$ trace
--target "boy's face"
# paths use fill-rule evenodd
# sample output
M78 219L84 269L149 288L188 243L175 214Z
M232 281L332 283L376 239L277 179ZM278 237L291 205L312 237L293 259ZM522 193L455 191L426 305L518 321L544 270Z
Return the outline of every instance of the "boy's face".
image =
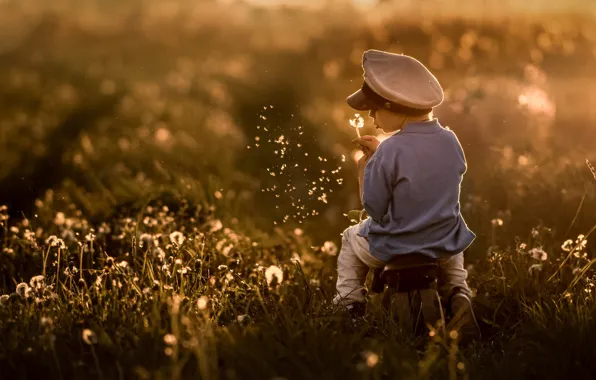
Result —
M392 133L400 129L403 122L403 118L402 116L382 108L377 109L373 109L369 111L369 117L371 117L377 129L381 129L385 133Z

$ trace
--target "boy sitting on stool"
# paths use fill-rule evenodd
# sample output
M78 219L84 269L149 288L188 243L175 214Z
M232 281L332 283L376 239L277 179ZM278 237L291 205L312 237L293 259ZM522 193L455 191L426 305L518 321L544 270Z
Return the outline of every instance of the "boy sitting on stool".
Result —
M438 81L424 65L412 57L375 50L367 50L363 55L364 82L361 88L347 98L348 105L357 110L369 110L375 125L385 133L395 133L381 143L375 136L364 136L354 141L360 144L365 154L358 162L358 175L361 201L369 217L358 224L349 227L343 232L342 245L338 260L337 294L333 303L346 306L352 315L360 316L364 315L366 290L364 284L369 268L381 268L396 255L418 253L437 259L439 267L438 282L440 296L448 301L452 314L459 313L468 327L477 327L472 309L463 252L474 241L475 235L467 226L460 212L460 185L467 167L463 150L454 132L441 126L431 110L443 101L443 91Z

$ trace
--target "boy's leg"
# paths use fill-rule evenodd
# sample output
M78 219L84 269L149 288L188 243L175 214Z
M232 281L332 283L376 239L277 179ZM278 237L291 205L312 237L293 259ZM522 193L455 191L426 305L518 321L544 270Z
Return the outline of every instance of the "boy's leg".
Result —
M468 274L464 267L464 254L462 252L448 257L443 257L438 259L439 264L438 279L439 292L442 298L447 300L456 293L462 293L469 297L471 296L471 291L466 282Z
M343 232L341 249L338 258L338 276L336 286L338 294L333 300L334 305L340 304L347 306L357 302L365 303L367 291L364 285L370 267L375 268L385 265L383 262L370 255L368 239L358 235L361 224L357 224L349 227Z
M472 293L467 284L467 272L464 268L464 257L463 252L452 256L439 259L438 283L440 296L446 300L452 316L452 324L456 330L460 330L464 335L464 339L471 338L479 336L479 328L472 308L471 297Z

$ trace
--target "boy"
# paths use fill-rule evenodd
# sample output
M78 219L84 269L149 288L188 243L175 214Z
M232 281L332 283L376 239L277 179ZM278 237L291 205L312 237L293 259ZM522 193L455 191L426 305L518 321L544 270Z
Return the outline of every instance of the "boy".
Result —
M338 260L337 294L333 303L345 305L353 316L363 316L367 293L364 284L369 268L381 267L396 255L415 253L427 255L439 261L439 293L448 301L452 314L458 313L466 327L477 327L472 309L469 289L466 282L467 272L464 268L463 252L476 237L467 227L460 212L459 198L461 181L466 169L466 161L461 145L453 132L439 124L438 120L432 117L432 109L443 101L443 91L438 81L423 64L411 57L375 50L367 50L363 55L364 82L361 88L347 98L348 105L357 110L369 110L377 129L394 134L381 144L374 136L364 136L354 141L360 144L365 154L358 162L358 175L361 200L369 218L343 231L342 245Z

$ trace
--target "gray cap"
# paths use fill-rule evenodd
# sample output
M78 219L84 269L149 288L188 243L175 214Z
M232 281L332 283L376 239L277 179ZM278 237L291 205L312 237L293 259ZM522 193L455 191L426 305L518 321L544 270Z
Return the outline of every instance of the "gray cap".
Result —
M444 98L444 93L437 79L424 65L413 57L376 50L366 50L362 58L362 65L364 72L364 82L361 88L347 98L347 103L356 110L367 110L381 108L408 113L420 113L429 112L432 108L441 104Z

